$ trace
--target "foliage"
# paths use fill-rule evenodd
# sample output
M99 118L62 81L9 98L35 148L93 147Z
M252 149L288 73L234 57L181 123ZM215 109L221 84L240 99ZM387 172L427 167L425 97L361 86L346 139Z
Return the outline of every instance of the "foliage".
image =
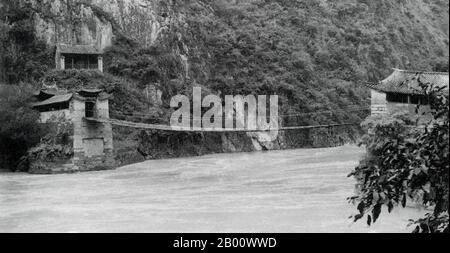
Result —
M25 85L18 86L0 85L0 159L3 159L6 165L14 169L17 165L20 158L26 154L27 150L38 143L44 132L37 122L39 118L39 112L32 110L29 106L29 100L31 96L30 91L30 87Z
M367 148L367 155L349 176L353 176L359 180L360 193L348 199L357 204L358 213L354 217L355 222L367 215L367 223L370 224L377 221L384 205L390 213L397 204L405 207L409 199L421 197L422 204L432 208L432 212L427 214L424 218L412 222L416 225L414 232L448 232L449 219L448 215L449 185L449 147L448 94L443 94L432 88L426 88L426 93L431 103L433 119L426 123L419 126L412 120L404 115L396 115L368 120L364 123L368 131L362 142Z
M114 41L114 45L106 50L104 55L106 64L105 65L106 71L114 75L128 78L136 81L143 87L148 84L155 84L163 88L170 80L175 79L181 76L184 69L179 58L175 53L160 45L156 45L146 48L140 46L135 42L122 37L120 37Z
M442 72L449 72L449 64L448 60L446 61L437 62L434 66L433 69L433 71Z
M66 69L68 70L53 70L49 71L45 74L41 80L41 82L45 83L48 85L52 85L54 84L58 86L58 88L70 90L74 91L83 87L86 88L111 88L107 85L113 83L113 78L109 76L106 76L99 71L91 70Z
M18 170L25 171L35 170L35 164L44 164L47 162L60 162L65 163L68 159L72 158L74 152L71 137L73 134L73 124L70 122L66 122L62 124L63 120L60 120L58 124L52 123L46 123L45 126L47 134L41 138L39 144L29 149L26 155L21 160L17 168Z
M240 1L217 0L213 1L198 1L192 0L173 3L174 16L172 25L163 33L159 42L176 54L187 55L189 64L189 78L218 94L278 94L280 98L280 114L312 113L305 117L287 117L283 123L293 125L360 121L368 115L368 91L359 84L365 81L378 81L390 74L390 67L410 68L430 70L438 63L444 62L447 55L445 40L448 36L439 32L432 34L426 29L415 24L415 19L428 17L428 6L439 5L445 8L446 2L424 4L418 0L416 4L425 5L419 17L399 16L397 9L412 7L403 3L392 3L388 1L266 1L262 0ZM446 12L437 8L433 14L444 17ZM173 73L178 77L184 69L176 68ZM446 25L435 20L433 26ZM416 43L417 37L422 37L421 41ZM316 112L331 111L326 114ZM193 83L184 83L187 87ZM360 110L350 111L355 108Z

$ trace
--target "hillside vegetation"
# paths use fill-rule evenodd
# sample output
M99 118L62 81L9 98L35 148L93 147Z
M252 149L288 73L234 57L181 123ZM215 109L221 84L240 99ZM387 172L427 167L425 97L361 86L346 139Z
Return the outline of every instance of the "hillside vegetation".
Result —
M167 105L172 95L179 94L190 94L194 85L201 85L205 91L221 95L230 94L276 94L280 96L280 115L302 114L295 116L282 117L283 125L306 125L351 122L359 122L368 115L369 93L360 83L367 81L377 81L387 76L393 67L422 70L448 71L448 0L402 0L398 1L334 0L249 0L245 1L229 0L196 0L176 1L148 0L158 18L170 20L152 44L141 39L148 37L132 28L146 25L141 17L136 19L136 24L116 22L118 18L95 5L95 1L62 1L69 5L84 5L90 7L96 15L113 23L114 35L113 45L105 51L105 75L87 77L84 73L49 71L54 65L52 58L54 48L37 39L33 25L35 14L51 19L45 7L36 8L38 1L19 1L3 0L0 5L0 62L1 70L0 79L12 85L22 82L29 82L38 86L44 80L66 80L68 85L74 80L83 85L92 81L115 93L111 110L124 115L151 114L150 118L142 120L154 122L167 122L171 111ZM304 140L310 135L320 135L324 133L308 133L288 132L284 135L283 147L315 146L314 141ZM146 101L142 91L150 84L162 91L162 105L155 105ZM340 141L348 141L355 138L359 133L357 128L347 126L340 135ZM160 142L171 146L167 134L161 134ZM210 144L205 136L187 135L186 140L199 138ZM145 139L140 132L134 132L135 139L140 140ZM125 131L129 135L129 130L117 130L118 134ZM215 152L216 147L206 148ZM326 142L319 145L334 145Z
M390 74L392 67L426 70L445 70L448 53L448 1L395 1L312 1L212 1L186 1L173 3L169 8L175 18L171 26L151 48L144 48L127 41L117 41L108 53L107 70L113 74L133 79L144 85L154 83L162 89L167 98L177 93L189 93L191 86L196 83L213 92L223 94L280 94L281 100L283 114L302 113L333 110L333 115L317 114L300 119L286 118L296 124L308 124L327 123L357 120L367 114L350 112L345 109L368 107L367 90L361 86L362 82L379 80ZM180 55L187 56L187 64L181 60ZM161 7L161 13L167 13L165 9Z

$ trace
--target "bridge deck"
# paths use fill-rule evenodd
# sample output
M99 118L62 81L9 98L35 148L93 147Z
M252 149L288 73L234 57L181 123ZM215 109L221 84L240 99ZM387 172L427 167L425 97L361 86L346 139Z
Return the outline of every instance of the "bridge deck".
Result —
M265 132L276 131L289 130L304 129L325 128L341 126L358 125L361 123L349 123L331 124L321 125L299 126L290 126L282 127L271 129L264 130L260 129L241 129L219 128L205 128L197 129L182 127L175 127L168 125L142 123L126 121L116 119L88 118L87 116L86 120L90 122L105 123L111 123L112 125L128 127L144 129L149 129L169 131L190 132Z

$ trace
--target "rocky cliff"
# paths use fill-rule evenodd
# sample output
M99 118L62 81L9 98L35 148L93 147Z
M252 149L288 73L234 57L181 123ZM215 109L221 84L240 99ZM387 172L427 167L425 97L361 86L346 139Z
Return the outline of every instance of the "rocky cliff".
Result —
M35 16L35 26L38 37L44 40L50 45L57 43L78 44L96 44L100 50L112 45L113 36L124 32L126 36L135 39L144 46L149 46L154 43L160 33L168 23L168 19L156 14L158 7L153 1L133 0L118 0L114 1L100 0L87 1L61 0L45 0L41 1L33 1L34 7L38 10Z

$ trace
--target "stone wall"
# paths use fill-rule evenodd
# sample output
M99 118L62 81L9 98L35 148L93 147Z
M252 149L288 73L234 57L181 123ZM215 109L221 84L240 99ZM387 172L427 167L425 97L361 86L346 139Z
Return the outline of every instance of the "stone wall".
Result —
M417 105L405 103L387 102L387 111L391 114L399 112L407 112L413 114L415 113L415 109Z
M51 111L43 112L40 113L40 122L43 123L52 122L56 122L70 120L71 115L70 114L70 110L68 109L64 109L66 110Z
M374 115L379 114L383 114L387 113L387 105L386 94L373 90L371 90L371 114Z
M27 155L27 159L23 162L28 164L28 173L39 174L66 173L74 171L73 156L73 125L71 121L66 118L59 118L59 121L52 120L45 123L48 134L43 138L38 146L30 149Z
M387 101L386 93L379 92L371 89L371 115L384 114L388 113L391 114L399 112L407 112L414 115L416 114L425 118L427 118L429 114L430 110L430 105L422 105L418 107L417 104L400 103L396 102Z

